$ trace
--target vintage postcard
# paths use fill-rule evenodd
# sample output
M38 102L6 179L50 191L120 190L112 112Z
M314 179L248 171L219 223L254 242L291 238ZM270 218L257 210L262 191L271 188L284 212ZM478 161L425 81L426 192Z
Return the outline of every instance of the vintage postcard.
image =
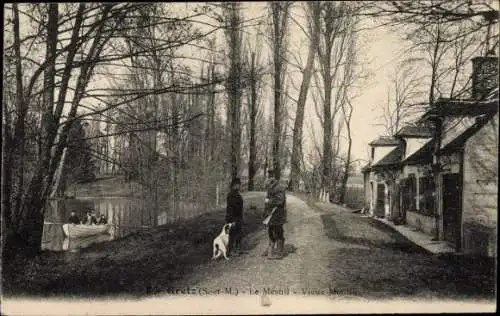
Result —
M499 9L497 1L344 1L11 3L4 3L1 208L2 315L102 315L430 313L496 312L496 286L498 197Z

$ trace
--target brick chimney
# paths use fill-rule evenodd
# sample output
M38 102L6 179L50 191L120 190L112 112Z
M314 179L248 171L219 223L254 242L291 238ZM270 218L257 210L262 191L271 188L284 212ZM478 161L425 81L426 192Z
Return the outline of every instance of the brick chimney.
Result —
M471 98L478 100L485 99L496 87L497 89L499 83L498 78L498 57L493 55L488 56L479 56L472 59L473 66L472 73L472 93Z

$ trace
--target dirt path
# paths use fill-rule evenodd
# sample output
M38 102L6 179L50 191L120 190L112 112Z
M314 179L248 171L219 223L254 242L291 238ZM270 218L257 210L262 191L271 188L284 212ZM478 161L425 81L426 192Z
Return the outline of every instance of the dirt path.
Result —
M248 253L238 257L234 257L229 261L219 260L202 267L195 273L188 276L174 287L189 287L227 294L226 289L231 288L231 294L255 294L256 289L260 293L270 290L276 291L268 294L280 294L301 295L303 290L327 290L329 285L328 268L327 255L333 244L325 235L319 212L312 209L303 201L296 197L287 195L288 223L284 226L285 232L285 246L287 253L286 257L281 260L269 260L260 256L267 242L267 232L264 227L259 231L247 237L245 243Z

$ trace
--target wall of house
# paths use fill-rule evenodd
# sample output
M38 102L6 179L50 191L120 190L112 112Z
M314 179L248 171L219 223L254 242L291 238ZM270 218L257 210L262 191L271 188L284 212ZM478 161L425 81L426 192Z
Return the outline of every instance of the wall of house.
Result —
M497 240L497 224L498 206L497 202L498 186L497 182L498 176L498 112L495 117L468 140L464 149L463 205L462 226L462 248L465 253L476 253L491 256L496 256Z
M367 184L365 192L367 198L370 216L376 214L376 205L378 197L377 184L384 184L384 205L383 214L378 214L384 216L387 218L393 218L394 213L399 216L399 205L394 206L394 203L398 204L399 202L399 195L395 195L396 190L395 186L401 175L400 170L393 170L389 171L377 172L372 171L367 179Z
M407 178L409 174L413 173L414 174L417 176L418 172L418 170L417 166L413 165L405 165L403 168L403 175L401 175L405 178Z
M426 233L430 235L434 235L436 231L436 221L435 217L422 215L416 212L411 211L407 211L406 214L406 220L408 225L417 229L422 232Z
M370 200L369 207L369 214L371 215L375 215L375 211L378 197L378 194L377 187L379 183L385 184L384 180L382 179L380 175L379 175L373 171L370 172L369 189L369 202ZM385 190L385 194L387 190L387 188L386 187Z
M405 138L406 146L404 159L408 158L410 156L416 152L432 139L433 138Z

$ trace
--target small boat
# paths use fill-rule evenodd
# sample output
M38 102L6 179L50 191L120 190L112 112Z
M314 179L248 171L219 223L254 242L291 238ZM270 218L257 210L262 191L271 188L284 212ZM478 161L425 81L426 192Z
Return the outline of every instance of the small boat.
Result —
M97 235L94 235L86 237L78 238L70 238L66 237L63 242L62 245L62 250L66 251L70 251L77 250L83 248L85 248L93 244L103 242L110 241L114 238L110 235L106 234L101 234Z
M75 224L63 224L63 229L65 236L73 238L85 237L100 234L107 233L112 225L97 225Z

